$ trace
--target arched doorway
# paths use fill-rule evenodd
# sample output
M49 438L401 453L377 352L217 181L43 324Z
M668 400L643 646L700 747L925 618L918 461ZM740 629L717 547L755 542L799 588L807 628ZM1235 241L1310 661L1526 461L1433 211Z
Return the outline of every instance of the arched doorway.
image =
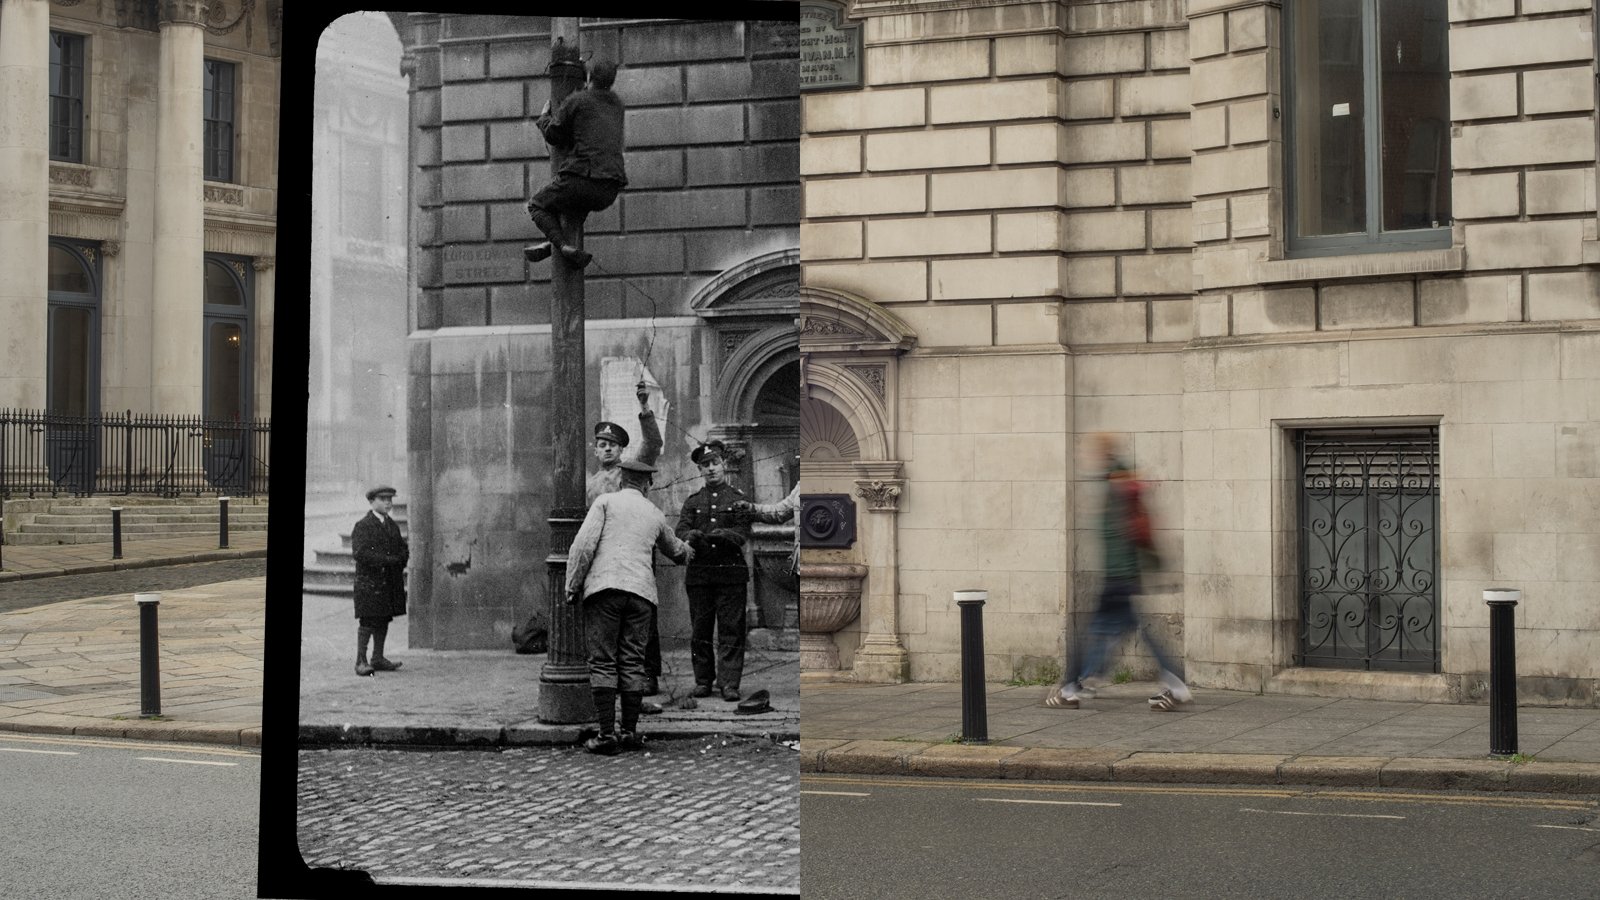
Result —
M203 440L205 472L210 483L220 491L244 491L251 469L250 451L251 385L250 308L251 262L245 258L208 254L204 265L203 372L202 409L207 423Z
M46 463L51 481L62 491L83 495L92 492L98 464L98 442L90 419L99 413L100 309L101 284L98 247L84 242L51 240L48 257L48 320L46 404L52 420L46 430Z

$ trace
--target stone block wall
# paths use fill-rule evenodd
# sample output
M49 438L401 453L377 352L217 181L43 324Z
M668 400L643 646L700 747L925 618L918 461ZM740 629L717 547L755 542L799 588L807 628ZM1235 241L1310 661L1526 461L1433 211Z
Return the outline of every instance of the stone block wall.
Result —
M436 648L504 648L513 628L549 607L546 560L553 457L546 405L550 375L550 264L526 264L521 247L541 238L524 209L527 198L551 178L548 150L533 121L548 97L549 20L544 17L412 15L411 26L415 316L410 341L408 451L412 495L412 642ZM736 294L728 272L796 247L799 200L796 26L792 23L584 19L580 39L584 58L611 58L621 64L615 89L627 108L625 153L630 183L613 206L588 218L584 245L595 257L585 276L586 423L609 419L637 431L635 377L659 386L657 412L665 445L651 497L673 522L685 499L703 484L687 454L723 422L728 398L717 395L728 357L769 320L715 336L692 302L711 283ZM682 568L660 567L661 632L670 643L686 643L689 631ZM747 475L770 490L775 463L764 458Z
M912 324L918 343L902 365L901 631L916 679L954 678L959 643L948 591L982 575L989 532L1019 544L1017 511L998 516L979 432L999 433L1004 403L1032 402L1032 376L1064 379L1049 395L1066 409L1027 438L1065 451L1030 499L1057 492L1066 536L1053 590L990 590L988 676L1000 679L1063 647L1051 616L1090 609L1098 586L1100 486L1082 448L1093 431L1119 432L1150 487L1163 566L1150 580L1144 620L1177 647L1197 685L1278 690L1297 646L1297 476L1291 440L1301 427L1438 423L1441 443L1441 675L1374 675L1362 684L1376 696L1481 698L1488 643L1480 590L1501 581L1525 587L1518 637L1525 697L1539 703L1599 702L1593 614L1596 452L1600 245L1596 245L1594 5L1588 0L1450 2L1452 200L1449 247L1304 258L1286 253L1282 4L1268 0L1086 0L909 8L882 0L850 4L866 31L865 88L805 95L803 260L807 282L854 291ZM1022 374L996 371L1004 348L1033 341L1054 315L1067 356ZM1113 662L1145 674L1153 667L1142 648Z
M612 207L588 218L585 245L597 258L587 273L587 315L592 319L684 315L694 286L744 260L793 246L800 194L794 178L797 165L798 108L794 51L777 38L794 25L775 22L636 22L584 20L580 40L585 56L614 59L621 64L615 89L625 105L629 185ZM541 324L549 322L549 266L524 263L520 248L543 238L527 216L525 200L551 179L549 151L533 121L548 99L549 18L445 16L437 21L437 41L418 47L413 87L418 93L418 253L419 289L417 328Z

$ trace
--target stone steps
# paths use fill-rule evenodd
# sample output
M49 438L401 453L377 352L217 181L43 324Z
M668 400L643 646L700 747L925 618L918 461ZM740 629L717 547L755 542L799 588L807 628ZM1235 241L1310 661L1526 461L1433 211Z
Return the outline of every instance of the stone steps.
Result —
M314 548L315 561L304 565L302 587L304 593L350 597L354 595L355 567L352 552L352 536L349 529L340 532L338 546ZM395 504L390 515L400 527L402 535L409 538L409 529L406 508L400 504ZM358 516L352 516L347 529L354 524Z
M134 497L95 497L91 498L55 498L7 501L5 507L7 544L37 546L60 544L109 543L113 541L113 507L121 507L121 529L124 540L219 534L220 507L216 502L193 498L169 499ZM265 498L243 498L229 500L229 533L266 531L270 515Z

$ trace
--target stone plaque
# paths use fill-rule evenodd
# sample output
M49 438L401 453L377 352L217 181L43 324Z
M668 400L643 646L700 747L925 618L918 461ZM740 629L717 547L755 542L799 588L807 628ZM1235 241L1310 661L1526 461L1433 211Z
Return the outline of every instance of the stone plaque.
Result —
M802 91L842 88L860 88L863 82L861 25L844 25L844 9L842 5L824 0L803 0L801 7L799 47L800 59L799 87Z
M803 494L801 498L801 508L799 521L802 547L839 549L851 547L855 540L856 525L854 500L848 494Z
M522 281L525 277L524 260L519 246L473 245L444 246L444 279L447 284L476 284L488 282Z

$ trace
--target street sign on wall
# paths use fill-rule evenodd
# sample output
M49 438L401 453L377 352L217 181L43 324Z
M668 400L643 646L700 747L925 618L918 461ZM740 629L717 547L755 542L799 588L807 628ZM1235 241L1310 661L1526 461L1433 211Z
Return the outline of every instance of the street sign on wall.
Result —
M844 5L826 0L802 0L800 20L800 71L799 86L802 91L842 88L860 88L863 82L861 25L857 24L844 24Z

